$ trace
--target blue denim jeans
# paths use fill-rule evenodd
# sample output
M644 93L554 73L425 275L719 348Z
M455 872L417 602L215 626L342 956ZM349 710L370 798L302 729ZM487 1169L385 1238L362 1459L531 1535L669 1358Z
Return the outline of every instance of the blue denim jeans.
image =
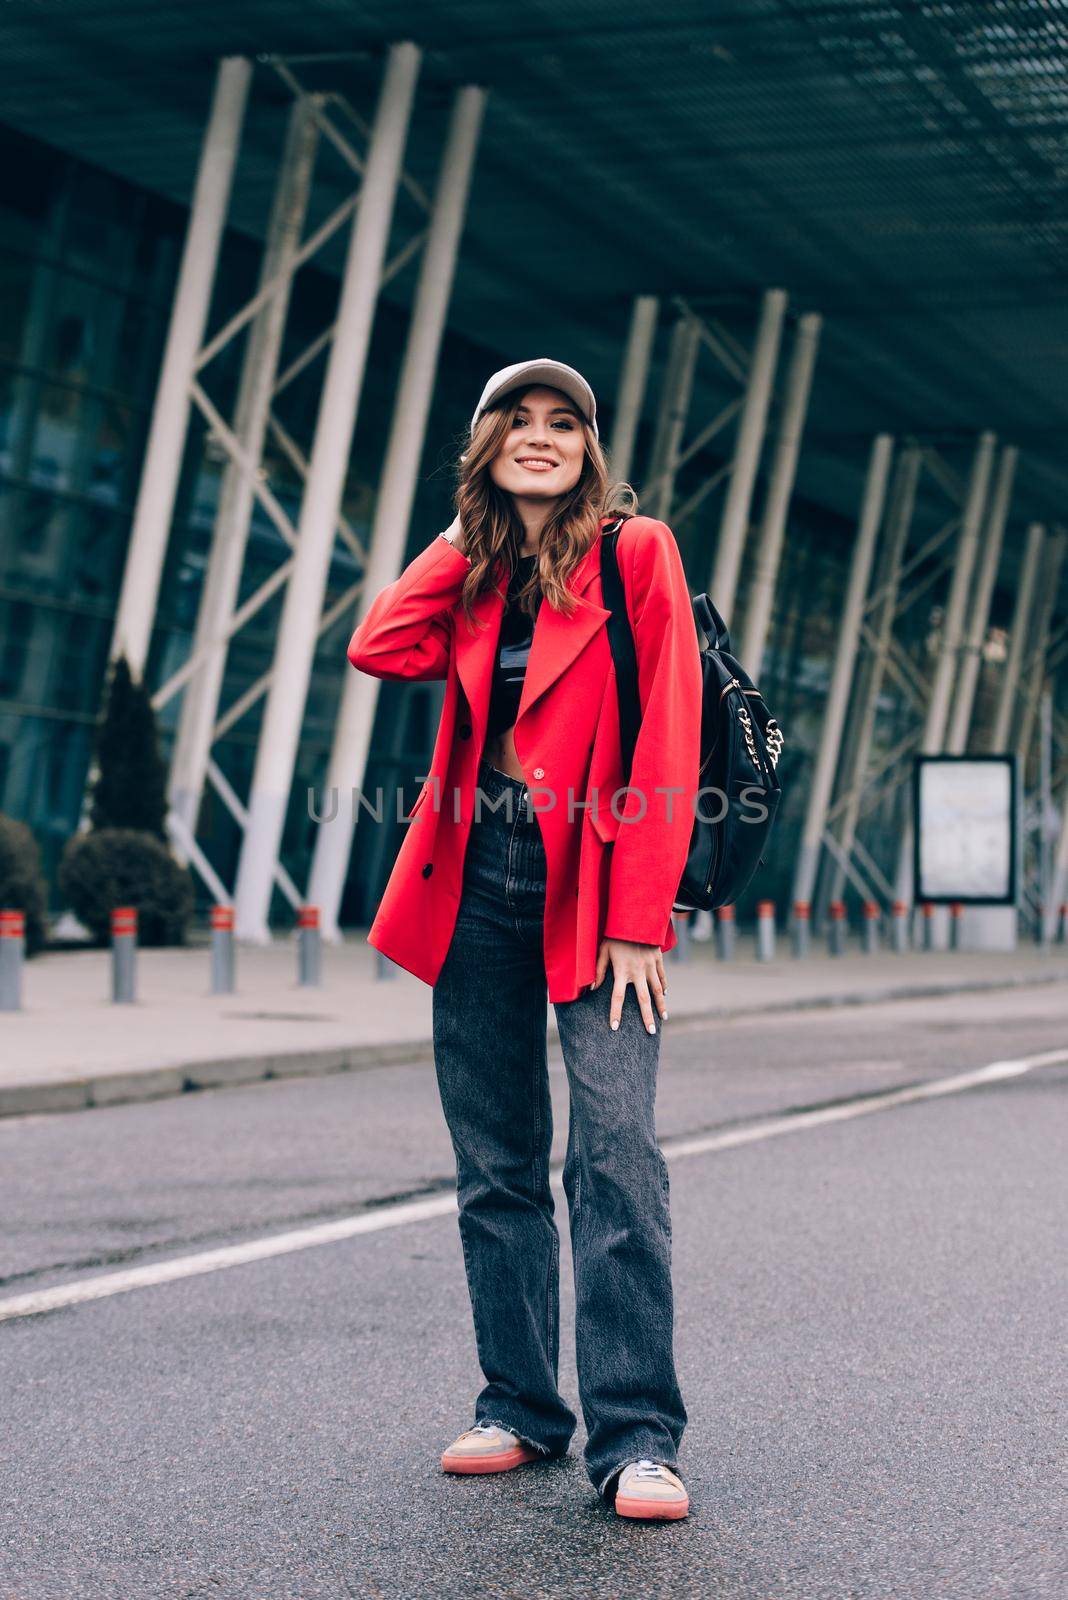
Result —
M542 951L546 861L541 832L524 785L482 760L455 933L433 994L434 1054L441 1101L456 1156L459 1225L480 1365L486 1382L475 1402L475 1419L503 1426L547 1456L564 1455L578 1420L558 1392L559 1240L549 1179L552 1115L547 1066L547 988ZM621 1466L643 1456L673 1467L687 1418L674 1366L669 1172L656 1140L654 1107L661 1035L645 1028L633 988L628 986L619 1031L610 1030L611 968L600 987L555 1008L569 1088L569 1132L563 1174L570 1221L576 1300L576 1349L579 1395L587 1433L584 1462L593 1485L608 1499Z

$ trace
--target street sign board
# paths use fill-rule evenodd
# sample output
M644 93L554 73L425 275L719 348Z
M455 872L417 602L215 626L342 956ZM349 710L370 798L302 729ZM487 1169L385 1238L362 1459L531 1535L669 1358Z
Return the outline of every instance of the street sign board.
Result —
M1014 905L1017 897L1019 835L1016 757L1009 755L921 755L914 758L913 783L914 892L915 902Z

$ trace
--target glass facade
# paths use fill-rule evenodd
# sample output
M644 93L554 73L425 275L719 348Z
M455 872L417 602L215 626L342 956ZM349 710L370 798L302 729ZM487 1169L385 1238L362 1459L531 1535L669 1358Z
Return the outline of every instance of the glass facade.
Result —
M0 192L4 244L0 260L0 809L32 825L52 888L58 856L79 818L147 431L186 220L185 211L5 130ZM805 777L818 737L853 529L841 519L794 505L762 688L786 733L784 816L754 894L786 906L806 791ZM189 655L225 464L194 410L148 664L148 682L157 690ZM450 520L452 450L466 435L471 400L501 355L450 335L445 342L412 524L411 554ZM354 608L348 605L319 641L283 846L283 862L298 886L306 883L315 839L307 792L321 798ZM405 317L382 304L376 320L343 512L361 540L367 541L405 334ZM383 684L366 788L417 785L432 747L442 686ZM363 817L341 912L347 925L370 921L403 826ZM281 603L276 594L231 645L220 709L222 716L269 672ZM294 285L282 367L328 324L338 291L335 280L306 267ZM209 324L214 329L254 290L259 248L241 236L226 236ZM217 764L242 800L249 791L262 709L261 698L235 720L213 751ZM224 804L208 789L197 834L223 882L233 884L241 837ZM323 370L322 356L279 396L276 415L305 451L311 441ZM289 549L260 506L255 507L240 599L276 571ZM711 496L692 525L676 529L694 589L705 583L720 503ZM205 381L224 416L232 416L241 341L210 365ZM295 522L299 513L300 480L272 443L266 459L273 491ZM345 593L360 572L356 559L339 544L330 570L328 603ZM881 711L880 740L898 738L904 707L889 693ZM180 702L175 696L159 712L164 755L169 757ZM707 474L709 463L695 460L680 475L681 498Z

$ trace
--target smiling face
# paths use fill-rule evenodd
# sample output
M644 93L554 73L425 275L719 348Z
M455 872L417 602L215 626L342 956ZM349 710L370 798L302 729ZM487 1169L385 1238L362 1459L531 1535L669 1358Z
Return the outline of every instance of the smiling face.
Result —
M584 435L580 416L573 402L559 390L535 385L514 398L515 410L511 426L498 453L489 464L490 478L500 489L512 495L539 501L555 498L572 490L579 481L585 453Z

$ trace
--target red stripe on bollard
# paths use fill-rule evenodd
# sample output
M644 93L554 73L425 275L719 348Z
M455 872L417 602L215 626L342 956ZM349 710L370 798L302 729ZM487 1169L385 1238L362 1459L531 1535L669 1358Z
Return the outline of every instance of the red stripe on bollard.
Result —
M844 920L846 915L846 910L845 903L841 901L836 900L830 902L829 909L830 916L832 920Z
M775 914L775 903L771 900L763 900L758 901L756 909L758 918L768 917L773 918Z
M715 913L717 919L721 921L733 921L735 918L735 907L732 905L726 905L721 907L716 908Z
M809 920L811 908L809 903L805 902L795 902L794 907L794 915L797 920Z
M900 901L895 901L892 908L894 916L902 916L907 914L908 910L908 903Z
M879 916L879 907L877 901L867 900L863 902L863 915L866 920L877 920Z
M929 919L933 917L935 908L932 902L924 902L921 906L921 911L924 918Z
M111 928L113 935L122 935L137 934L137 909L133 907L114 908L111 914Z
M2 910L0 914L0 937L19 938L24 937L24 913L20 910Z
M953 918L957 918L961 916L963 908L962 904L954 902L949 905L950 913Z
M320 908L316 906L306 906L298 909L297 924L298 928L319 928Z
M216 930L233 931L235 914L233 906L217 905L211 908L211 927Z

